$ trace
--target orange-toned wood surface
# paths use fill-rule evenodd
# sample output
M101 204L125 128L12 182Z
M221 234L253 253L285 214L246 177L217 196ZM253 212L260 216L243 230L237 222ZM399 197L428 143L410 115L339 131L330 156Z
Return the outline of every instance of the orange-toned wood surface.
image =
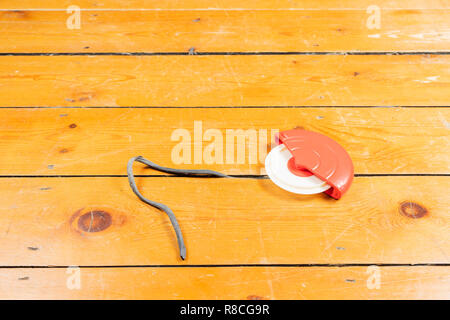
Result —
M365 51L446 51L450 46L450 9L412 10L390 10L383 13L383 20L379 29L370 29L363 26L370 15L364 10L344 10L264 11L249 10L241 11L121 11L107 10L82 12L82 24L80 30L71 30L66 27L66 21L70 15L63 11L0 11L0 51L5 52L42 52L42 47L47 52L186 52L193 47L196 52L232 52L236 51L253 52L269 51L282 52ZM15 45L11 47L11 40Z
M328 135L343 145L352 157L356 174L444 174L448 172L450 148L448 140L450 109L446 108L283 108L276 111L272 108L180 109L127 108L123 109L75 109L57 108L53 109L7 109L2 111L3 116L0 120L2 135L0 142L0 175L125 175L127 160L136 155L142 155L161 165L182 168L205 168L222 171L231 174L261 174L265 157L272 130L285 130L300 127ZM258 135L256 141L247 140L246 145L238 145L246 151L245 162L228 164L222 156L223 163L208 164L205 159L199 164L194 163L194 151L198 147L204 155L211 142L204 133L211 129L219 129L224 143L221 149L226 155L227 129L251 129ZM174 133L181 129L186 130L190 138L189 163L176 164L172 156L181 141ZM252 146L258 148L258 162L253 164L249 163L248 155ZM194 137L194 122L201 123L201 140ZM161 174L156 171L141 168L135 171L140 174ZM267 144L259 135L260 130L267 135Z
M167 204L176 213L188 248L187 261L181 261L177 253L176 240L171 226L165 214L138 201L129 187L127 177L111 178L105 177L81 178L5 178L0 186L3 200L0 217L0 234L4 235L2 242L2 265L82 265L137 265L172 264L177 265L208 264L261 264L394 263L447 263L450 246L449 235L448 197L437 190L449 190L450 178L444 177L357 177L347 195L338 201L324 195L300 196L280 189L267 179L209 179L154 177L136 178L138 186L145 195L153 200Z
M424 299L428 298L449 299L448 288L450 284L448 270L444 267L419 267L384 267L377 270L359 267L338 268L334 267L288 268L282 267L187 268L177 269L175 273L173 268L80 268L80 290L71 290L67 289L68 274L65 269L9 269L0 274L0 290L7 299L35 298L37 296L48 299L180 299L248 299L252 300L269 299L382 299L388 297L395 299ZM380 272L380 285L379 289L370 284L370 272ZM130 284L130 279L134 279L132 289L125 284ZM46 290L42 290L42 283L45 283ZM79 272L76 268L68 272ZM11 291L12 286L15 290Z
M59 56L51 57L52 64L47 64L48 56L5 56L0 59L0 106L239 106L446 106L450 95L450 55L375 55L277 56L228 56Z
M246 9L265 10L269 9L276 10L303 10L306 8L311 8L325 11L334 8L342 9L347 8L359 10L366 10L369 6L374 4L372 0L324 0L320 1L300 0L293 1L289 0L273 1L275 0L256 0L242 1L238 0L218 1L211 2L210 0L185 0L181 1L163 0L131 0L126 2L119 0L78 0L77 5L85 9L117 9L126 10L143 9L158 10L162 9L177 10L194 9L211 11L216 10L239 10ZM432 8L441 9L448 9L449 4L447 0L411 0L406 2L402 0L377 0L376 4L381 8L389 10L394 9L428 9ZM3 0L1 8L7 9L55 9L64 10L69 6L75 4L70 0L45 0L37 2L32 0Z
M450 149L449 138L450 108L449 1L334 0L318 1L208 1L80 0L75 4L81 8L81 29L66 29L68 1L5 0L0 5L0 298L139 299L449 299L450 261L449 186ZM176 129L185 129L191 137L192 151L200 145L194 138L194 121L201 121L203 130L218 129L225 139L226 129L282 130L300 127L326 134L345 146L354 161L356 177L348 193L338 202L324 195L298 196L277 188L264 174L262 163L224 163L174 163L172 152L178 142L170 138ZM127 159L140 154L169 167L208 168L246 177L215 179L165 177L136 163L137 185L146 196L169 205L178 217L188 250L186 262L179 259L175 237L166 215L140 202L129 187L125 172ZM367 28L368 6L377 5L381 11L380 29ZM71 288L69 282L74 270L68 266L80 266L80 288ZM378 276L378 289L371 284L374 269Z

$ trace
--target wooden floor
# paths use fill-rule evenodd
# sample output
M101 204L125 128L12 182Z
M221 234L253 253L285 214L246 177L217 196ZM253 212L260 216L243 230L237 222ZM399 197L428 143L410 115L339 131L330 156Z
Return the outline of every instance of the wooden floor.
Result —
M450 299L450 0L327 0L321 1L291 0L210 1L78 0L81 23L77 29L76 11L66 12L73 0L3 0L0 5L0 298L7 299L362 299ZM172 137L178 128L192 134L191 152L204 151L194 136L194 127L201 121L202 130L216 129L225 136L227 128L267 132L301 127L328 135L344 146L354 161L355 179L347 195L337 201L322 195L298 196L278 188L265 175L262 161L199 163L175 164L172 151L180 143ZM168 204L178 217L188 250L185 262L177 254L176 239L166 215L140 202L130 189L126 175L126 161L137 154L169 167L219 170L239 178L205 179L172 177L135 165L138 187L148 198ZM381 9L378 22L374 5Z

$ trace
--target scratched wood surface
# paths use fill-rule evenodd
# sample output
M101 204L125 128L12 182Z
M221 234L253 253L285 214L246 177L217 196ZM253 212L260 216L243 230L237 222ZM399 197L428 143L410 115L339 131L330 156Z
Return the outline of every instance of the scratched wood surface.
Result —
M161 165L182 168L205 168L222 171L231 174L261 174L272 130L286 130L299 127L325 134L342 144L352 157L356 174L444 174L448 172L450 148L448 140L450 109L446 108L284 108L275 113L272 108L202 109L193 108L183 109L74 109L59 108L55 109L7 109L2 111L0 126L3 130L0 142L0 175L126 175L126 163L132 156L141 155ZM256 139L250 137L239 149L245 149L246 155L244 163L235 163L228 164L224 155L212 164L206 163L207 148L212 142L207 140L207 130L218 129L224 144L218 148L225 155L227 146L236 142L238 138L227 138L227 130L237 130L241 128L253 130ZM181 129L185 130L192 144L189 148L187 161L180 164L175 163L176 147L183 141L174 133ZM249 151L256 148L258 157L253 165L249 161ZM139 174L161 174L157 171L146 170L141 166L135 170ZM199 149L203 159L200 164L194 163L194 153ZM200 138L195 138L194 127L198 122L196 132L201 131ZM260 132L267 135L267 139L260 138ZM33 161L29 161L31 154Z
M188 56L164 56L52 56L50 65L48 56L5 56L0 59L0 106L295 106L446 106L450 95L450 55L336 55L314 56L308 55L290 56L267 55L247 56L238 55ZM34 94L23 94L30 91Z
M368 8L374 1L334 0L316 1L296 0L206 1L80 0L82 29L66 29L68 0L4 0L0 7L0 298L153 299L450 299L449 177L450 3L442 0L376 1L381 10L381 29L367 29ZM326 134L345 146L354 161L356 176L349 192L338 202L324 195L298 196L279 189L264 175L261 163L175 164L171 152L178 142L171 139L174 130L185 129L194 140L194 121L202 121L202 132L217 128L225 139L226 129L282 130L300 127ZM232 179L201 179L166 177L136 164L137 184L144 194L171 207L179 219L189 253L186 261L179 260L174 233L165 215L139 202L128 186L125 171L126 159L140 154L170 167L209 168L247 177ZM69 289L67 266L80 266L81 289ZM380 277L379 288L370 287L374 269ZM191 141L192 153L200 142Z
M4 235L2 242L2 264L11 266L66 265L150 265L171 264L175 265L246 264L287 264L368 263L372 264L397 263L447 263L450 246L450 234L447 197L436 191L436 185L442 190L449 190L450 179L446 177L384 177L356 177L348 194L337 202L324 195L302 196L285 192L267 179L209 179L154 177L137 178L138 188L150 199L167 204L176 213L188 248L187 261L181 261L177 253L176 240L171 226L165 214L138 201L130 189L126 177L66 178L3 179L0 188L3 199L0 211L0 234Z
M11 299L35 298L37 296L48 299L125 299L129 298L140 299L183 299L248 299L252 300L267 299L381 299L388 297L395 299L424 299L429 298L440 299L448 297L448 289L450 282L448 271L445 267L384 267L379 269L380 285L378 289L368 280L367 267L330 268L312 267L305 268L295 267L253 267L213 268L182 268L175 271L170 268L80 268L80 290L67 290L67 269L9 269L0 274L0 290L4 297ZM130 283L130 279L135 279L132 290L123 283ZM45 281L46 290L42 290L42 285ZM77 272L74 268L70 272ZM9 289L15 286L15 290Z
M85 9L123 9L127 10L138 9L175 9L179 10L192 9L198 9L210 11L217 9L226 9L230 10L235 9L247 9L264 10L268 9L281 10L303 10L306 8L310 8L322 10L328 10L334 8L348 8L360 10L366 10L369 6L374 4L372 0L324 0L320 1L300 0L293 1L291 0L251 0L247 1L233 0L224 1L196 0L173 1L169 0L131 0L125 2L121 0L78 0L77 5ZM393 9L428 9L432 8L443 9L448 9L448 0L411 0L406 2L401 0L379 0L375 3L380 7L388 10ZM74 4L71 0L45 0L37 2L33 0L3 0L1 7L7 9L65 9L69 6Z
M197 52L228 52L233 51L256 52L267 51L278 52L371 51L423 51L446 51L450 46L450 9L412 10L389 10L383 14L383 21L378 30L362 27L367 17L366 11L348 9L324 11L310 10L300 11L218 11L91 11L83 12L82 27L78 30L70 30L64 26L68 15L65 11L8 11L0 12L0 51L5 52L42 52L42 47L47 52L186 52L192 48ZM11 47L11 40L15 45Z

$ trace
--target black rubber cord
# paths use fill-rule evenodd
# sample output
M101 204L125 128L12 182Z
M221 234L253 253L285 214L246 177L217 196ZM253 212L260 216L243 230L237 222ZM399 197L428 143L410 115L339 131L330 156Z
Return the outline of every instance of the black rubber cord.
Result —
M134 161L142 163L155 170L180 176L195 177L231 177L222 173L210 170L189 170L168 168L160 166L140 156L134 157L129 160L127 166L127 174L130 186L139 199L147 204L165 212L168 215L176 234L181 257L184 261L186 257L186 249L180 227L176 218L172 210L167 205L146 199L139 191L134 180L133 165Z

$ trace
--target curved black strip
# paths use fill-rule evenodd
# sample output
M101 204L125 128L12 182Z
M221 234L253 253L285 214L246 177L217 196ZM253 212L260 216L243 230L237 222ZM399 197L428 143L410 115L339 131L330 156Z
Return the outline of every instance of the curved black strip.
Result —
M228 177L230 176L211 170L190 170L176 169L160 166L140 156L134 157L129 160L127 166L127 174L130 186L133 191L141 201L160 210L165 212L168 216L175 231L180 252L180 256L184 261L186 258L186 249L179 224L172 210L167 205L150 200L146 198L139 192L134 179L133 168L134 161L142 163L155 170L180 176L197 177Z
M195 169L176 169L160 166L140 156L130 159L144 164L151 168L161 172L177 175L175 176L188 176L192 177L193 176L198 177L202 176L207 177L229 177L231 176L215 171L211 170Z
M176 218L174 214L171 209L167 206L163 204L150 200L144 197L139 191L134 180L133 170L132 166L133 166L134 161L142 162L143 158L139 156L130 159L127 165L127 173L130 186L133 191L139 199L147 204L165 212L168 216L171 222L176 234L179 248L180 252L180 256L184 261L186 257L186 249L180 227Z

